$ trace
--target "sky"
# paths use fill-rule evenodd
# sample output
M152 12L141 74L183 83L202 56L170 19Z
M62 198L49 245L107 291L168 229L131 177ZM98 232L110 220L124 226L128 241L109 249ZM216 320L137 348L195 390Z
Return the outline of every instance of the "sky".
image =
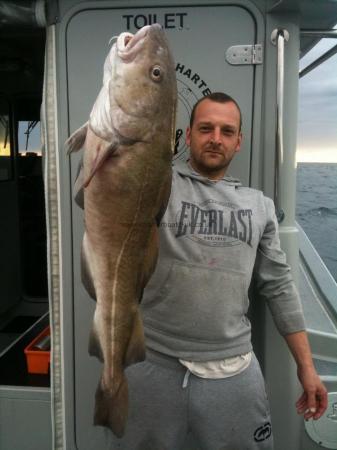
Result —
M297 162L332 162L337 163L337 53L321 65L300 79L299 92L298 129L297 158ZM300 60L300 68L301 70L329 49L337 44L337 39L323 39L309 52Z

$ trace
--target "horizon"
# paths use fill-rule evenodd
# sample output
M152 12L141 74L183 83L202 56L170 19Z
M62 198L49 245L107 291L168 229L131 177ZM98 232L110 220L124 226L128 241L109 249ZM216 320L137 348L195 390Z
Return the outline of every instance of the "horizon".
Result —
M311 148L307 148L297 147L295 158L297 163L326 163L337 164L337 148L323 148L319 149L319 147Z
M337 162L325 161L296 161L296 165L301 164L323 164L327 165L325 164L337 165Z

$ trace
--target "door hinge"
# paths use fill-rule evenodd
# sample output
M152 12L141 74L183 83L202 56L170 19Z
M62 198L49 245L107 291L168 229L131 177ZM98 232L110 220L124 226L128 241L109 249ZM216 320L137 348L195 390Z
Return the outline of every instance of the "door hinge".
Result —
M226 60L229 64L236 65L263 64L263 51L262 44L258 44L254 45L242 45L232 46L226 50Z

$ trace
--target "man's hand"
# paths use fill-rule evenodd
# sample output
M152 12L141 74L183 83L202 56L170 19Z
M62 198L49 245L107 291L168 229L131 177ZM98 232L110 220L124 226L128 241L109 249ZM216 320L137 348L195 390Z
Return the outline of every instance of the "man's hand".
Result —
M286 335L285 339L293 355L297 365L297 371L299 380L303 388L303 393L296 403L297 412L300 414L304 414L304 419L308 420L312 418L315 420L319 419L324 413L326 411L328 403L327 396L327 391L320 379L313 364L309 342L305 331L298 332Z
M327 391L316 372L315 368L302 369L304 368L298 368L298 377L304 391L303 393L296 403L296 406L298 414L304 414L304 419L308 420L312 418L315 420L319 419L324 413L327 408L328 402L327 395Z

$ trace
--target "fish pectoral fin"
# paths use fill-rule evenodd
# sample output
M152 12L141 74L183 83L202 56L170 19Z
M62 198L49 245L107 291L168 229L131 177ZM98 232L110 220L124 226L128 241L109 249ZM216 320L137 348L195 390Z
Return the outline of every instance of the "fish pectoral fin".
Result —
M96 391L95 401L94 424L110 428L115 435L119 438L123 437L128 414L128 387L126 378L123 373L119 382L114 380L114 386L118 385L118 389L105 389L103 382L103 377L100 381Z
M67 153L68 155L73 152L75 152L83 148L84 143L86 138L88 126L88 122L87 122L83 125L73 133L72 133L70 137L66 140L65 145L67 149Z
M96 173L110 157L114 154L118 147L118 144L115 143L109 144L105 141L101 140L102 142L106 142L107 145L102 145L97 149L97 153L96 156L93 161L91 169L89 175L85 181L84 182L83 187L87 188L89 184L92 179Z
M140 138L136 137L126 136L122 134L115 128L113 128L113 132L116 137L117 137L120 144L121 145L130 146L138 143L145 142Z
M84 175L83 162L82 160L78 167L76 179L73 188L73 196L76 203L81 209L84 209L84 194L83 185Z
M125 367L135 363L143 361L145 358L145 340L144 335L143 326L139 310L137 309L134 320L132 330L127 349L124 360L124 365Z

